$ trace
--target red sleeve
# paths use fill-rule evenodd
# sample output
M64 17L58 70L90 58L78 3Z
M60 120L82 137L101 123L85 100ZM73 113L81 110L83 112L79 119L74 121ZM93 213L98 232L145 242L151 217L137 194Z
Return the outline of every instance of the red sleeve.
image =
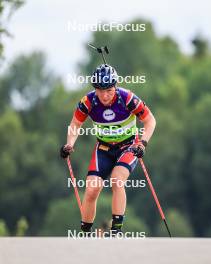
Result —
M79 110L81 109L77 108L74 113L74 116L78 121L83 122L85 121L88 115L89 114L85 114L81 111Z
M82 122L84 122L88 116L89 113L91 109L91 102L90 102L88 97L86 96L84 96L80 101L78 104L78 105L74 113L75 118L79 121Z
M150 112L150 110L144 103L143 101L142 104L140 107L141 110L136 114L140 121L141 120L142 121Z
M150 111L149 109L146 105L140 98L130 91L129 92L127 97L126 104L127 108L129 109L131 113L135 114L140 120L142 120L148 115Z

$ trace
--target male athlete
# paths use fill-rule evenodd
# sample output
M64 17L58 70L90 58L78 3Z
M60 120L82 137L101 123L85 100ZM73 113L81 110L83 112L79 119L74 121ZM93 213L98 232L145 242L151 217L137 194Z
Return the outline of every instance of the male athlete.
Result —
M75 111L71 122L66 144L61 148L60 153L62 158L66 159L73 150L78 134L73 132L74 128L79 129L88 116L92 119L94 125L97 130L97 142L95 146L89 166L87 176L87 183L85 193L82 204L82 212L81 231L90 233L95 218L97 199L103 187L103 181L107 180L109 176L112 183L112 224L111 231L114 235L121 232L126 206L126 196L124 184L117 184L121 182L125 183L137 164L138 158L142 158L145 152L145 149L153 133L156 123L154 116L144 102L138 97L130 91L116 86L118 77L114 68L106 64L102 64L95 70L91 79L92 84L95 89L82 98ZM144 132L140 141L136 134L136 118L144 124ZM101 183L96 186L92 181Z

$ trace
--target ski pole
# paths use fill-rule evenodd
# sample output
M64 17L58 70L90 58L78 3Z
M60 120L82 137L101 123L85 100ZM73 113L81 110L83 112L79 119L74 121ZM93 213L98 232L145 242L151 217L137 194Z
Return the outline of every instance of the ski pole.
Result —
M67 163L69 170L70 174L73 184L74 190L78 205L80 210L81 215L82 217L82 206L79 194L77 187L76 178L74 176L71 164L69 157L67 159Z
M161 217L164 222L165 225L169 235L169 237L172 237L168 226L166 220L166 219L161 206L155 191L149 176L146 168L142 159L140 158L139 157L139 161L143 170L149 186L152 194L155 201Z

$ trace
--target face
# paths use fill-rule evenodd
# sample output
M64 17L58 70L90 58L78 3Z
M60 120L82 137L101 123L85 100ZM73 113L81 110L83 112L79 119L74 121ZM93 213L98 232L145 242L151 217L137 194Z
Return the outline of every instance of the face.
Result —
M115 87L111 87L111 88L104 90L96 89L96 94L98 97L101 103L106 106L110 104L115 94Z

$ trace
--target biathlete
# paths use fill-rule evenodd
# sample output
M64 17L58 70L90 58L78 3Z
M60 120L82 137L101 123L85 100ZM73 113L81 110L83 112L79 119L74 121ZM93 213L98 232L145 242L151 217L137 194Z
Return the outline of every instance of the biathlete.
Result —
M108 179L112 182L112 222L111 231L114 235L121 231L123 223L126 206L126 194L124 184L117 184L121 182L125 183L138 162L138 158L142 158L145 153L145 149L154 131L156 124L155 118L150 110L142 100L131 91L117 86L117 74L114 68L106 64L102 64L95 70L91 79L94 89L81 99L76 108L71 122L66 144L61 148L60 153L62 158L66 159L73 150L74 145L78 137L78 133L73 132L80 128L89 115L97 131L96 135L97 139L92 155L87 174L87 182L90 182L86 186L84 197L82 203L82 209L81 230L90 234L96 213L96 206L99 195L103 187L103 182ZM136 121L137 119L143 123L144 129L144 133L139 140L137 133ZM96 181L101 184L96 185L91 183Z

